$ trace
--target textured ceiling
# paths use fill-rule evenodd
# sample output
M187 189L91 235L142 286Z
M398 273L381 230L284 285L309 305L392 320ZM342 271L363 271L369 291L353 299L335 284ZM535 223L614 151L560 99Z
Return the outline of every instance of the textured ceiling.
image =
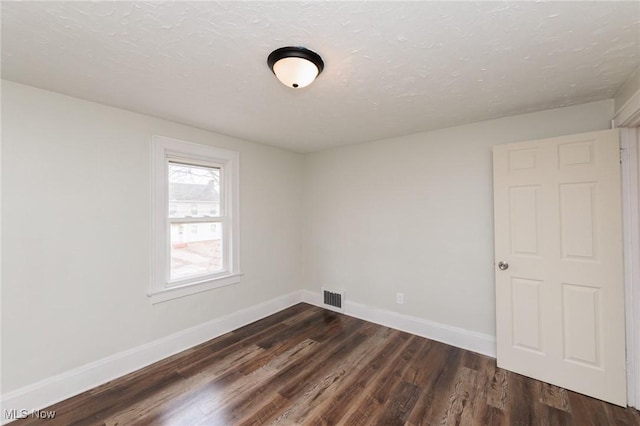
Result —
M303 152L344 144L375 140L498 117L610 98L640 63L640 2L148 2L2 2L2 78L259 142ZM288 89L277 81L265 63L270 51L286 45L302 45L320 53L326 68L315 83L303 90Z

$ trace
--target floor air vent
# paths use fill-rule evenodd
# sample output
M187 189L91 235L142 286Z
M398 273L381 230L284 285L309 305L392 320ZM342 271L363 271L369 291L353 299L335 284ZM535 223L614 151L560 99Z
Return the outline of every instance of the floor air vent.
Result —
M344 310L344 290L324 289L323 287L323 302L326 307L330 309L342 311Z

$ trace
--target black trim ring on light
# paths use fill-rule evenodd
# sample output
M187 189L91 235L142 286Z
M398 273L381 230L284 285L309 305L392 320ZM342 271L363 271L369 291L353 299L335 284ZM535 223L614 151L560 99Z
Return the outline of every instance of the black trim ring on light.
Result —
M274 74L275 75L273 68L276 62L284 58L295 57L305 59L313 63L318 68L318 76L323 71L324 63L321 57L316 53L303 47L299 47L287 46L289 47L284 47L274 50L268 57L267 63Z

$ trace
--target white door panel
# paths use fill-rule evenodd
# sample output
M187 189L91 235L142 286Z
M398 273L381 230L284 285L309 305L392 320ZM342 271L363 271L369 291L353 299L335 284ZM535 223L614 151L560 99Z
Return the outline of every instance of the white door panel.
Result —
M494 147L494 199L496 266L500 260L508 263L508 270L496 269L497 335L498 366L620 405L626 405L624 310L619 155L618 130L603 131Z

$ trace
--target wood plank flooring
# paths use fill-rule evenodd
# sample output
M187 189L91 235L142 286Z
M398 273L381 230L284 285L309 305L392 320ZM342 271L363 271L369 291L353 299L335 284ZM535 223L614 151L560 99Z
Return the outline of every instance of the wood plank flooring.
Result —
M631 408L625 409L497 368L494 359L433 341L305 304L300 304L48 408L57 412L53 420L24 419L13 424L80 425L290 425L294 424L331 425L640 425L640 412Z

